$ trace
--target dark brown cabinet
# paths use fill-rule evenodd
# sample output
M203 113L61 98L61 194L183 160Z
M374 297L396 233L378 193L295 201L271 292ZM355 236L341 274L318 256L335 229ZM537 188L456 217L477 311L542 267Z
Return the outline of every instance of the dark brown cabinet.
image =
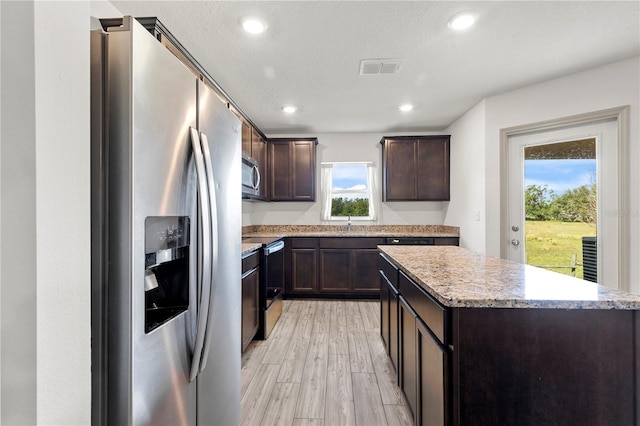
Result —
M442 426L450 424L448 405L450 399L446 396L449 382L448 369L449 359L448 352L420 319L416 319L416 349L417 381L417 403L416 424L423 426Z
M448 395L450 377L449 373L450 353L443 343L449 340L450 321L446 309L423 291L409 278L403 272L399 272L399 330L400 384L414 416L414 424L433 426L450 424L449 406L451 399Z
M401 293L398 297L398 319L397 332L399 336L399 384L404 393L414 417L414 424L422 426L443 426L451 423L449 407L451 400L448 393L450 380L449 367L451 356L441 340L445 338L447 316L443 307L421 291L404 273L400 271L398 285ZM381 266L389 270L386 259L382 258ZM381 325L389 329L388 336L395 332L389 325ZM426 325L423 319L429 322L433 329ZM386 278L385 271L381 270L382 276ZM389 355L393 361L392 351Z
M319 291L322 293L349 293L351 279L350 274L351 264L351 259L350 250L344 249L319 249L320 271L320 277L319 281L320 285Z
M399 297L398 288L398 268L380 254L379 257L380 303L381 335L385 347L396 373L396 379L398 372L398 349L399 339L398 333L399 329L398 322Z
M385 243L383 238L355 238L342 237L340 238L319 238L319 246L320 276L319 274L320 293L338 294L342 293L354 296L370 296L377 297L379 293L379 282L377 269L378 261L377 246Z
M357 294L367 294L375 296L379 295L379 283L377 267L378 263L378 252L376 248L365 248L361 249L353 249L351 252L351 275L352 291Z
M267 144L266 140L256 129L246 122L243 122L242 127L242 150L248 155L254 158L258 164L258 168L261 177L259 187L259 193L256 199L263 200L267 200L268 196L267 191L268 172L267 168L268 164L267 157Z
M381 140L382 148L383 178L383 201L448 201L450 197L450 135L436 135L434 136L409 136L385 137Z
M259 328L259 252L255 251L242 258L242 317L241 321L242 339L242 351L244 351L248 345L253 339Z
M378 297L379 293L378 262L377 246L384 243L384 238L351 238L347 237L333 238L300 238L288 238L289 246L287 257L290 267L286 279L286 296L369 297Z
M404 393L415 420L417 413L418 400L417 389L417 375L418 369L416 339L416 314L404 298L400 295L399 300L399 312L400 358L400 386Z
M315 201L316 163L316 152L317 138L298 138L294 139L282 138L275 138L268 141L269 196L271 201Z
M318 264L317 257L318 238L290 238L285 241L285 264L290 266L285 267L285 295L315 295L317 291Z

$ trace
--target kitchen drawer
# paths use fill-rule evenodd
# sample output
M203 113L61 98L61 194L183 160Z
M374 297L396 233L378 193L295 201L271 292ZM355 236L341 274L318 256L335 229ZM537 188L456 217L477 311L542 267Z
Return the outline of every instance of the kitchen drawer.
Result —
M259 250L257 250L242 258L242 272L243 274L248 271L249 271L259 265Z
M440 341L441 344L446 345L450 343L450 336L447 323L448 310L423 290L401 271L399 273L399 291L407 301L411 307L432 332Z
M295 237L290 239L291 243L291 249L313 249L317 248L318 244L318 238L303 238Z
M342 237L336 238L319 238L320 248L329 248L350 249L354 248L359 249L365 249L369 248L374 249L379 245L385 244L385 238L364 238Z
M389 261L383 254L379 254L379 259L380 269L383 273L389 282L394 288L397 292L398 286L398 268Z

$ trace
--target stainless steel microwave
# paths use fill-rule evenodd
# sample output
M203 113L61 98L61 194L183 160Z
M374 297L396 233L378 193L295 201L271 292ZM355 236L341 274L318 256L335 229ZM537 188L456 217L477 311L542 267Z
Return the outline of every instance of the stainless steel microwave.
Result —
M243 152L242 155L242 199L255 198L259 196L260 174L257 161Z

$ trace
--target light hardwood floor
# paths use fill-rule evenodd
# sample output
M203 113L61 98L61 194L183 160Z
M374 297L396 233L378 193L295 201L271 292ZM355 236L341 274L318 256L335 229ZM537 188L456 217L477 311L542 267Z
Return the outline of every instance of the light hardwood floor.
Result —
M412 419L401 390L395 384L395 374L386 354L380 335L379 303L375 301L330 301L286 300L282 315L268 340L251 342L242 358L242 404L241 425L266 425L323 426L346 425L411 425Z

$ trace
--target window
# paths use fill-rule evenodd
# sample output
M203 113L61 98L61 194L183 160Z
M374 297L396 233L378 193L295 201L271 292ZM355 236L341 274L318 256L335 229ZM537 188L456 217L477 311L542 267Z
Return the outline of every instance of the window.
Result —
M372 163L359 163L323 163L321 171L322 175L321 191L322 203L322 220L344 220L350 215L352 219L375 220L374 173L374 167Z

